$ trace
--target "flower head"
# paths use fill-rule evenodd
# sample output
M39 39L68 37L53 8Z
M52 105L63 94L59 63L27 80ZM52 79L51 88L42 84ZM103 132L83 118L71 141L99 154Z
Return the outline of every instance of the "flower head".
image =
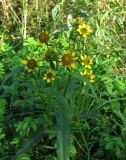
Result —
M74 115L72 118L73 121L79 121L80 117L78 115Z
M34 57L26 56L26 59L21 62L24 64L25 64L25 69L29 72L33 71L34 70L38 67L38 60Z
M50 70L45 73L47 74L44 74L44 76L43 80L46 80L48 84L49 82L50 84L50 82L55 80L55 75L56 75L54 71Z
M46 52L44 57L47 62L52 61L50 60L55 60L55 50L54 52L53 48L51 48Z
M94 81L95 75L92 75L92 70L89 71L89 72L85 70L84 72L80 72L81 76L85 77L90 83L96 82ZM84 82L84 85L86 85L86 82Z
M83 37L87 37L88 34L92 32L92 29L89 27L91 26L89 26L84 23L83 23L79 25L77 30L81 35L82 33Z
M43 31L39 34L38 39L39 37L39 42L42 43L47 43L48 42L50 38L48 32L47 31Z
M65 65L65 67L70 69L74 67L76 65L74 63L77 59L77 57L75 57L75 54L68 51L67 51L61 56L60 56L59 60L64 67Z
M89 56L85 55L83 56L81 56L82 63L83 67L84 65L85 67L90 69L92 67L89 65L93 64L93 58L92 60Z

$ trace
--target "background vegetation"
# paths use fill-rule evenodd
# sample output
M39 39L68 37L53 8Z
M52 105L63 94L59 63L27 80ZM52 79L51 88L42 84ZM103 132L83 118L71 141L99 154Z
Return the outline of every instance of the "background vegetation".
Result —
M27 0L1 0L0 3L0 64L0 160L70 160L126 160L126 68L126 0L33 0L35 1ZM43 61L40 66L40 72L37 74L28 74L23 68L21 61L27 55L34 55L43 60L49 48L53 49L55 58L61 54L63 50L69 49L74 50L79 46L76 55L87 54L94 58L93 72L96 77L94 83L81 87L80 82L84 81L76 73L72 72L73 79L66 85L69 79L69 75L66 70L58 69L58 76L59 84L47 85L42 79L44 72L48 67L55 68L57 61L49 64ZM69 39L68 15L72 15L73 19L82 18L92 28L93 32L81 43L76 39L74 33ZM52 38L48 45L40 45L38 42L38 34L43 30L48 31Z

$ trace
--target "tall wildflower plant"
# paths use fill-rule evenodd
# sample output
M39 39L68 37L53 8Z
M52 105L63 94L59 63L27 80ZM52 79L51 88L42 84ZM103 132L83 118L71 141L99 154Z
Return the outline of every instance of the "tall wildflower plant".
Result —
M70 160L69 154L70 146L69 148L70 142L70 136L71 126L74 115L74 108L72 103L77 96L75 91L80 89L80 95L83 89L86 89L84 85L90 86L90 82L91 83L95 82L95 77L93 74L93 58L84 49L80 46L85 40L86 37L88 41L88 36L91 36L92 31L91 27L82 21L78 24L76 19L74 19L74 24L71 20L71 26L72 30L67 29L62 31L59 36L59 40L55 39L55 34L53 35L46 31L42 31L38 36L38 42L39 52L33 53L29 53L22 61L23 66L24 64L25 73L28 72L28 74L34 75L35 83L41 98L43 92L49 99L50 103L53 103L52 110L54 111L56 119L57 147L57 156L59 160ZM41 73L39 79L37 77L37 73ZM75 96L73 98L72 95L74 92ZM76 41L79 37L80 41ZM41 89L40 86L44 86ZM40 54L41 50L43 52Z
M72 152L70 145L71 126L74 120L80 118L75 114L76 108L76 100L81 93L89 87L91 90L91 83L95 82L95 77L93 73L94 62L93 58L84 48L85 42L84 44L85 38L88 40L88 36L91 36L92 31L91 27L84 22L79 23L74 23L71 20L71 30L64 28L61 33L50 33L50 31L43 30L38 34L38 38L28 37L22 46L25 47L18 52L13 54L14 61L10 63L11 62L6 61L10 68L11 67L15 70L7 77L5 77L5 81L2 85L9 79L12 77L12 82L15 81L13 85L14 88L10 90L11 93L14 97L15 92L19 92L17 96L13 102L13 97L10 105L14 106L19 105L19 108L22 107L27 110L33 110L33 107L36 111L35 116L27 117L23 117L23 120L18 122L14 127L16 128L16 132L22 137L26 137L30 135L30 131L33 131L34 135L29 141L25 142L25 146L18 150L17 158L21 155L28 150L29 146L31 147L34 145L42 138L46 131L49 133L50 129L57 138L57 142L56 147L58 160L69 160L72 155L70 153ZM19 140L15 139L12 139L12 144L16 142L17 146L21 143L20 137ZM49 124L43 116L48 116ZM37 118L37 111L41 113ZM22 126L25 129L21 130ZM55 130L51 127L54 126ZM38 137L37 141L35 137ZM28 143L31 141L32 139L32 143ZM22 97L19 99L17 98Z

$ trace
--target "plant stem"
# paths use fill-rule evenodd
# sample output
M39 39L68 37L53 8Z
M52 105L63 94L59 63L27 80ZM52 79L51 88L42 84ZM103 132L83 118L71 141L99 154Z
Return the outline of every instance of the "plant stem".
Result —
M70 73L68 79L66 86L64 90L64 94L63 94L65 97L67 90L71 77Z
M38 82L37 81L35 77L34 81L35 79L35 83L38 90L39 96L41 100L40 104L41 103L42 106L42 102L43 98L41 94L41 92L39 88Z
M23 0L23 5L24 13L23 17L23 21L22 25L23 23L22 29L23 35L23 39L27 38L26 37L27 29L27 8L28 0Z

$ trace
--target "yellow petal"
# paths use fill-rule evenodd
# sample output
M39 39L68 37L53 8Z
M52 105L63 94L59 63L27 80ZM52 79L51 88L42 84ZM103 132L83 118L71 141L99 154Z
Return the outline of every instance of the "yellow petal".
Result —
M31 60L31 57L30 56L26 56L27 61L28 60Z
M90 80L91 83L96 82L94 80Z
M91 79L94 79L95 77L95 75L91 75Z
M80 75L83 76L83 72L80 72Z
M23 65L24 64L27 64L27 61L26 60L22 60Z
M85 34L83 34L84 39L87 35Z
M93 60L91 58L90 63L91 64L93 64Z
M70 67L71 68L75 68L75 64L72 63Z
M47 79L47 83L50 83L52 81L49 79Z
M83 67L84 66L84 62L82 62Z
M91 69L91 66L89 65L85 65L85 67L88 67L86 68Z
M72 56L75 56L75 53L72 53Z
M91 34L92 30L88 25L88 32L90 32Z
M84 58L85 57L81 56L81 60L84 60Z
M92 70L90 70L89 74L90 72L90 76L92 74Z
M43 77L43 80L47 80L47 77Z
M74 60L77 60L78 58L79 57L75 57Z
M85 75L87 75L87 71L85 69L84 74Z

